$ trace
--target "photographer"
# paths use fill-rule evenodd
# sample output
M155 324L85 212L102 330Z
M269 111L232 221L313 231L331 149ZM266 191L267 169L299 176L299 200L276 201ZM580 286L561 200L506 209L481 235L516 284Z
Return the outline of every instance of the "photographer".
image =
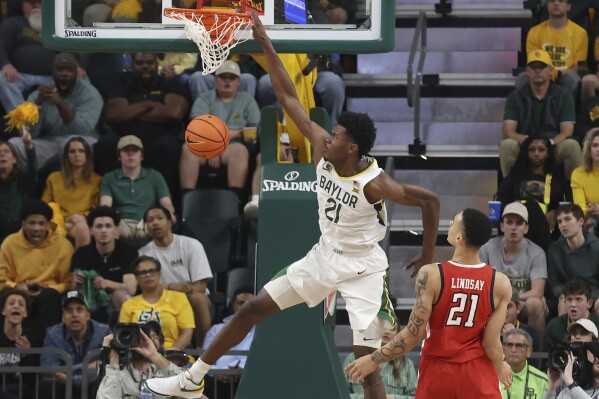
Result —
M568 326L568 335L565 339L571 343L566 351L562 356L565 367L557 367L554 358L558 358L554 352L550 353L550 368L547 373L548 377L548 387L543 399L551 399L556 398L561 399L596 398L599 394L599 348L599 333L595 324L590 319L581 319ZM590 350L573 350L572 344L588 345ZM567 360L563 355L568 352ZM562 379L564 384L559 384Z
M138 398L143 397L141 393L144 381L149 378L171 376L176 375L183 370L172 363L161 354L163 350L162 345L163 339L160 324L155 321L149 321L139 329L141 343L135 347L130 347L129 350L116 348L113 344L113 334L106 335L103 342L103 349L108 352L108 363L105 368L105 374L97 393L97 399L130 398ZM121 357L126 358L125 362ZM123 364L122 369L119 364Z

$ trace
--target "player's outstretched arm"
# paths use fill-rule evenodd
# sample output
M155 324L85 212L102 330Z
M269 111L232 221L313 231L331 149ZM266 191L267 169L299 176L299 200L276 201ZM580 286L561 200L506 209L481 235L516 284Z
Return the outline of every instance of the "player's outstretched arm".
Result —
M252 12L253 25L252 27L254 40L261 45L267 62L268 72L271 78L272 86L278 100L300 131L310 142L314 150L314 155L315 163L321 158L325 146L325 142L330 136L325 130L315 123L311 121L306 111L301 104L292 81L280 60L261 22L256 14Z
M433 258L439 223L440 205L439 199L436 194L431 191L420 186L408 184L403 184L396 181L385 173L381 173L377 178L372 180L365 188L365 194L370 203L375 203L381 199L390 200L403 205L420 207L421 211L423 226L423 245L421 255L414 258L411 261L405 268L408 269L414 267L412 275L413 278L422 266L433 262Z
M418 272L415 285L416 297L416 302L411 313L407 326L389 342L383 347L374 352L370 355L364 356L358 359L346 366L345 371L353 382L359 379L362 383L365 377L378 368L380 364L388 362L405 354L421 341L425 334L426 327L430 317L435 297L438 293L440 288L440 279L437 266L436 264L429 264L422 267Z
M494 296L495 309L485 328L482 344L486 354L493 364L498 374L500 382L506 386L506 389L510 387L512 380L512 371L510 366L503 361L504 357L501 341L501 331L505 321L507 306L511 299L512 293L512 289L511 284L507 276L500 272L496 272L493 297Z

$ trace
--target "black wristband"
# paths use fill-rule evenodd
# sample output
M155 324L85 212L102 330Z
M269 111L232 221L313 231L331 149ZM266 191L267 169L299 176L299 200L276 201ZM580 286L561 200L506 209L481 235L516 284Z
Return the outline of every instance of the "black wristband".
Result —
M568 389L571 390L578 386L579 385L575 382L574 382L567 386Z

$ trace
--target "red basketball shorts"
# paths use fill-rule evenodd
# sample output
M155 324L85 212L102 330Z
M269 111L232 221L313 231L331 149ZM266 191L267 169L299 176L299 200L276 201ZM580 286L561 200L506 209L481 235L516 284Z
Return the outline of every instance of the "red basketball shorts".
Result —
M498 376L494 367L486 356L481 357L464 363L456 363L427 359L420 362L418 382L415 399L501 399Z

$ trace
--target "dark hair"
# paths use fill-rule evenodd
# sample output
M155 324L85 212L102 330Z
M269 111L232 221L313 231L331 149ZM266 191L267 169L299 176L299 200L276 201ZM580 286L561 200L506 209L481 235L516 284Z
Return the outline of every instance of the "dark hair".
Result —
M470 247L479 248L483 245L490 239L492 232L492 225L487 215L475 209L467 208L462 211L462 223L466 246Z
M233 298L237 297L237 295L245 293L248 293L254 295L255 290L254 289L253 287L247 286L240 286L235 290L233 294Z
M16 175L18 172L22 167L23 166L17 151L13 144L8 141L4 140L0 140L0 146L5 145L7 146L14 157L15 157L16 161L10 173L9 172L9 176Z
M150 211L154 209L160 209L164 214L167 220L171 221L172 219L170 211L166 208L160 205L156 205L151 207L146 210L143 217L143 221L146 222L147 220L147 216L149 212Z
M148 261L154 263L158 270L159 272L161 269L161 265L159 261L155 258L150 256L142 255L133 260L130 267L131 272L135 272L138 266L143 262Z
M37 199L32 199L34 200L30 200L23 205L21 209L21 220L25 221L24 220L28 217L32 215L41 215L45 217L47 221L51 221L53 216L53 211L51 207L47 204L41 200Z
M525 139L520 147L520 151L513 167L510 173L515 175L518 182L524 179L528 175L530 167L530 162L528 154L528 149L533 141L542 141L547 148L548 156L544 164L543 169L546 174L550 173L554 176L560 172L555 159L555 153L548 137L542 136L530 136Z
M345 128L348 134L355 142L358 145L360 157L369 153L373 147L376 137L376 128L371 118L366 113L346 112L341 112L338 118L338 125L339 125Z
M562 290L562 294L565 296L572 295L585 295L588 299L592 299L592 292L590 287L585 281L578 279L572 279L565 284Z
M8 299L12 295L17 295L23 297L25 301L27 311L29 312L31 304L31 299L29 295L25 292L20 290L15 287L6 287L1 291L0 296L0 310L4 308Z
M82 178L88 183L90 179L93 171L93 156L91 148L87 141L81 137L75 136L68 140L63 149L61 161L61 172L64 182L65 188L74 187L74 178L71 164L69 159L70 147L72 143L77 142L83 146L86 157L86 160L83 169Z
M568 213L572 213L574 217L578 220L582 218L584 218L584 212L580 206L572 203L568 204L567 204L559 206L559 207L556 212L556 217L562 214Z
M92 227L94 222L96 218L103 217L107 217L112 218L114 223L117 227L120 223L121 218L118 212L112 208L107 206L99 206L89 211L87 218L87 223L89 227Z

